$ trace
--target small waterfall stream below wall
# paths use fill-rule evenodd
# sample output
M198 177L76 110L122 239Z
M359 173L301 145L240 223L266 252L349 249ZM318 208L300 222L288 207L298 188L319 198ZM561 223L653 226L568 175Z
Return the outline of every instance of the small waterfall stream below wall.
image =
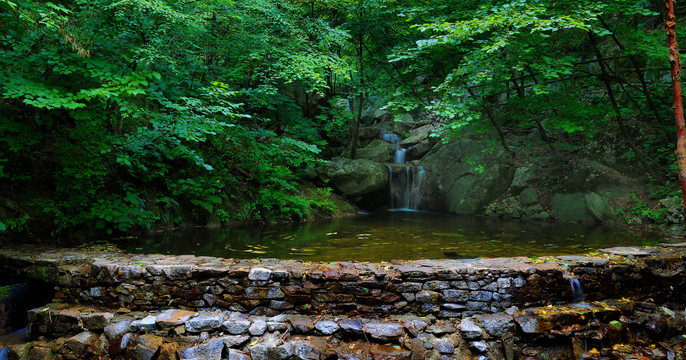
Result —
M381 140L397 145L394 156L394 163L387 166L389 174L389 184L390 206L391 210L418 210L421 206L421 197L422 183L425 176L426 172L416 161L410 164L406 164L406 159L407 149L400 147L400 138L395 134L381 134Z

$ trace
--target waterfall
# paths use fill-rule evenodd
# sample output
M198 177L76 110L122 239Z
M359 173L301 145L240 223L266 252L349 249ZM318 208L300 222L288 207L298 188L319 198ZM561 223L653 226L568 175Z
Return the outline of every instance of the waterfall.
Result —
M412 165L404 166L398 171L394 171L391 165L388 166L389 176L389 182L390 200L391 209L406 210L416 210L420 208L421 204L421 187L423 179L426 173L422 166Z
M572 290L572 302L574 303L583 302L584 300L584 296L582 288L580 283L578 279L574 278L573 277L570 281Z
M405 166L407 149L400 148L400 137L394 133L381 134L381 140L397 145L394 157L394 163L399 165L388 165L389 179L390 203L391 209L400 210L417 210L421 205L421 187L423 179L426 173L422 166L415 164Z
M405 159L406 149L400 147L400 138L398 135L391 133L386 133L381 135L381 139L386 142L396 145L396 149L394 157L394 163L398 163L401 164L405 163Z
M8 347L4 347L0 349L0 360L7 360L8 358L9 349Z

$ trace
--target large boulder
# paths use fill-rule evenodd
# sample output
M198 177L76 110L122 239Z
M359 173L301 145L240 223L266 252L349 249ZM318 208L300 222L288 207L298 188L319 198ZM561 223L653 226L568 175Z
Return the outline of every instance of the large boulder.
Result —
M428 185L430 210L448 211L460 214L475 214L481 212L485 206L503 194L508 188L513 178L515 170L512 159L499 145L494 145L484 140L461 138L445 143L439 143L420 161L429 174Z
M370 144L363 148L357 149L356 154L356 159L366 159L371 160L375 162L382 163L389 162L393 156L392 154L395 150L395 145L379 140L373 140Z
M436 128L432 125L425 125L409 131L409 136L400 142L403 147L409 147L417 144L424 140L428 139L430 133Z
M577 192L566 194L559 193L554 195L551 202L551 212L559 219L579 221L595 221L604 222L616 220L616 215L609 203L611 199L594 192L586 193Z
M330 184L345 196L353 198L379 191L386 187L388 182L388 171L384 164L366 159L351 159L336 157L318 169L319 174L322 179L328 180Z

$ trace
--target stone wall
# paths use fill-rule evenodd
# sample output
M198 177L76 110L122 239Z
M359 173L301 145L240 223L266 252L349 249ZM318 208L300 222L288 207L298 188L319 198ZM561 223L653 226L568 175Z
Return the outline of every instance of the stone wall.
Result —
M565 256L536 259L519 258L402 261L378 264L358 263L317 263L271 260L236 260L189 256L140 255L49 249L0 250L1 275L19 275L55 284L55 302L29 311L27 334L32 343L10 347L10 359L199 359L371 359L528 359L673 358L686 355L684 307L686 303L686 243L656 248L612 248L590 257ZM571 305L571 278L581 281L588 303Z
M5 271L18 272L56 284L55 300L59 302L138 310L152 310L168 307L194 310L214 307L247 314L272 316L284 313L380 316L409 313L449 318L500 312L512 306L525 307L539 305L569 303L572 297L570 279L577 276L589 301L615 297L651 298L660 303L684 303L686 280L683 261L684 251L677 249L650 249L617 248L606 250L603 257L564 256L542 260L511 258L465 260L420 260L376 264L339 262L329 264L272 260L237 260L189 256L136 255L80 251L40 250L0 250L0 258Z

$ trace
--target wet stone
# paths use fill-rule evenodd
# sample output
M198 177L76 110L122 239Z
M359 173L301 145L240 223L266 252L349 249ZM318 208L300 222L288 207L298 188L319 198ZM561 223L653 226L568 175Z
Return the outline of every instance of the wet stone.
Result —
M326 335L330 335L338 331L339 327L337 323L333 321L327 320L320 320L322 321L318 321L315 325L316 329L320 331L322 334Z
M290 343L293 345L293 358L299 360L318 360L320 357L320 351L316 348L308 341L294 341Z
M265 321L263 320L257 320L252 323L248 330L249 332L252 336L259 336L263 335L266 331L267 329L267 325Z
M172 309L168 309L170 310L166 310L156 317L157 326L162 329L166 329L171 328L184 323L190 319L195 313L191 311Z
M440 321L430 326L426 329L426 332L431 333L438 336L445 334L451 334L456 332L456 328L450 323L445 321Z
M279 331L284 331L288 328L288 324L283 322L268 321L266 322L268 330L268 331L272 332Z
M299 333L305 334L311 332L315 327L315 326L312 320L308 318L295 318L290 320L291 324L291 325L296 332Z
M361 320L359 319L347 319L340 321L340 328L344 331L350 334L359 335L363 334L363 324Z
M139 331L144 332L151 332L155 330L156 318L155 316L151 315L150 315L139 321L138 327Z
M401 336L403 332L403 327L397 323L383 322L370 322L364 325L364 331L373 338L382 341L388 341L395 340Z
M417 337L428 325L426 321L415 319L414 320L410 320L405 322L405 329L407 329L410 334L414 337Z
M88 331L84 331L68 339L65 345L70 350L77 355L83 355L89 347L92 347L98 340L98 335Z
M289 343L286 343L271 349L269 351L268 355L269 359L278 360L284 360L290 358L293 354L293 345Z
M489 314L481 315L478 320L485 331L490 335L495 337L499 337L509 332L514 332L514 319L512 316L500 313L495 314Z
M481 353L485 353L488 349L488 346L486 342L480 341L475 341L470 343L470 347L471 347Z
M437 292L425 290L421 290L423 291L419 291L416 295L416 301L420 303L429 303L434 304L438 303L439 298L439 294Z
M110 323L110 324L104 327L104 333L109 341L111 342L121 337L128 332L131 321L127 320L126 321L122 321L114 323Z
M186 322L186 330L192 333L196 333L204 331L210 331L220 327L224 320L224 316L217 314L201 314L193 318Z
M222 323L222 327L229 333L233 335L238 335L242 334L247 331L251 324L250 320L239 318L231 318Z
M82 316L83 326L85 329L92 330L103 330L109 323L114 316L113 314L100 312L101 313L94 313Z
M459 327L463 335L468 339L474 339L479 338L483 334L483 330L470 319L468 318L462 320Z
M224 336L220 338L224 343L227 348L235 348L239 347L243 345L249 341L250 337L246 335L234 335L232 336Z
M448 338L446 339L437 339L434 343L434 347L439 353L444 354L453 354L455 349L454 341L452 339Z
M162 337L147 334L139 336L136 340L134 347L132 352L135 360L149 360L153 359L153 358L164 341Z
M251 269L248 275L248 279L254 281L264 281L269 280L271 276L272 270L271 270L264 268L257 267Z
M214 339L202 344L192 347L186 349L178 352L181 359L198 360L220 360L225 345L223 339Z

